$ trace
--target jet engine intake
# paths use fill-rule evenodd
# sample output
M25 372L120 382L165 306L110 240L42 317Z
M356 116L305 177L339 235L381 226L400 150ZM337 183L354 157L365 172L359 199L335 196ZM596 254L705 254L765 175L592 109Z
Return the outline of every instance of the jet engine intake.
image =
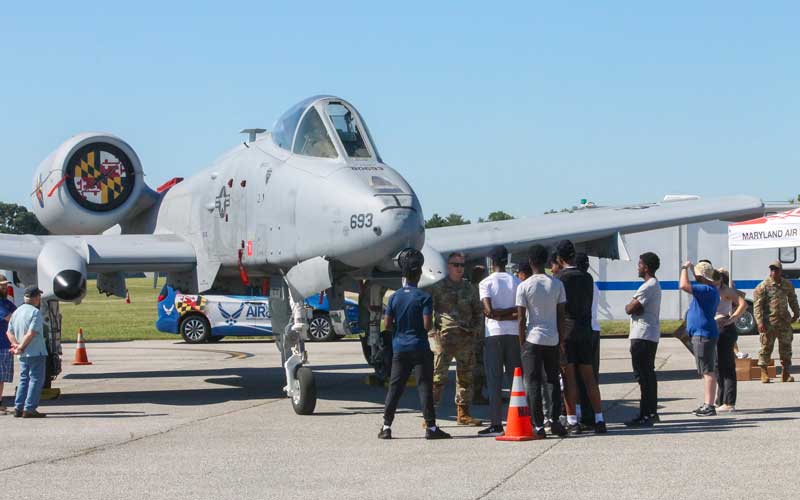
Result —
M84 133L73 137L64 142L41 163L34 175L32 196L33 211L41 223L53 234L98 234L142 210L143 194L151 191L145 186L141 163L134 150L122 139L108 133Z

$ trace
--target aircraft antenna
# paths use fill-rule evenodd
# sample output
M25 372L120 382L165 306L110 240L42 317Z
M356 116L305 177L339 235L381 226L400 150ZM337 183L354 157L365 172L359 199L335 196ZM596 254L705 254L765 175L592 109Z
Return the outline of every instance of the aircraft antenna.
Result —
M239 133L246 134L244 133L249 134L248 138L248 142L254 142L258 133L259 134L266 132L266 129L260 128L250 128L248 129L244 129Z

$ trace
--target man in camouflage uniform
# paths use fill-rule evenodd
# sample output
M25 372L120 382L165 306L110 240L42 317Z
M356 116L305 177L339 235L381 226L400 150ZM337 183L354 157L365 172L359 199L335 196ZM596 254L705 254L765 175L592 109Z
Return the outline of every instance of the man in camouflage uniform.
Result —
M462 425L482 425L481 421L470 416L469 409L473 394L473 371L475 363L475 339L483 322L482 310L478 294L472 284L463 279L464 274L465 256L460 253L452 253L448 258L448 277L429 289L433 299L433 328L430 335L431 348L434 353L434 366L433 389L434 402L438 404L447 381L449 366L452 359L456 358L456 388L457 424Z
M761 383L770 383L767 367L773 351L775 339L778 339L779 354L782 365L782 382L793 382L794 378L790 374L793 333L791 323L797 321L800 316L800 309L794 288L790 281L782 278L782 264L777 261L769 265L770 276L756 287L754 294L754 314L760 337L761 346L758 363L761 369ZM792 315L788 314L790 306Z
M483 358L483 354L485 335L485 322L481 320L475 340L475 346L474 350L475 358L475 364L473 372L473 394L472 403L476 405L489 405L488 398L483 394L483 390L486 386L486 376ZM478 284L486 277L486 267L481 265L477 265L472 269L470 281L474 289L476 296L479 296Z

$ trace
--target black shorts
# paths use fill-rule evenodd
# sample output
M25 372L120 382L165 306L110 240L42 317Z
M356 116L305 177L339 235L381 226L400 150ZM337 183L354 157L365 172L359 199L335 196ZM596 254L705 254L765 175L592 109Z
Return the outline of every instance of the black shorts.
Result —
M574 335L564 340L567 360L567 364L586 365L593 365L593 361L594 357L593 352L592 339L591 335Z
M691 340L696 360L697 369L700 375L715 373L716 369L716 363L717 339L700 336L693 336Z

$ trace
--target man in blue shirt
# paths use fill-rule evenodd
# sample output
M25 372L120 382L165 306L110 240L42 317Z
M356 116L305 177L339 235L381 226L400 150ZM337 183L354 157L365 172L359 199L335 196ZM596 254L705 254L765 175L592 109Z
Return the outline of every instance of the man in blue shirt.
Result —
M392 338L392 363L389 387L386 398L384 416L384 423L378 435L379 439L392 439L391 427L399 401L404 391L408 379L413 369L417 381L418 391L426 426L426 439L446 439L452 437L436 426L432 389L433 381L433 356L428 340L428 332L431 328L433 304L429 294L417 288L424 260L420 251L412 250L403 253L398 261L406 284L389 299L385 312L384 323L387 330L395 329Z
M12 344L11 351L19 357L20 369L20 377L16 395L14 416L26 418L41 418L47 416L37 411L42 388L45 380L45 368L47 356L47 350L43 332L43 320L39 309L42 291L33 285L25 289L24 296L25 303L16 310L9 322L8 337Z
M692 262L688 261L682 266L679 283L680 289L692 295L693 299L688 310L686 320L686 329L690 336L698 371L703 378L704 386L704 403L693 412L697 416L716 416L716 410L714 405L716 385L716 349L719 333L715 316L720 300L718 288L719 284L719 273L707 262L701 261L694 268L696 283L692 284L689 280L688 272L692 266Z
M5 383L11 383L13 379L14 364L13 363L13 353L10 352L11 344L10 340L7 335L8 325L8 320L16 308L13 302L8 300L7 296L9 283L5 278L0 275L0 415L6 413L7 409L2 403L2 396Z

